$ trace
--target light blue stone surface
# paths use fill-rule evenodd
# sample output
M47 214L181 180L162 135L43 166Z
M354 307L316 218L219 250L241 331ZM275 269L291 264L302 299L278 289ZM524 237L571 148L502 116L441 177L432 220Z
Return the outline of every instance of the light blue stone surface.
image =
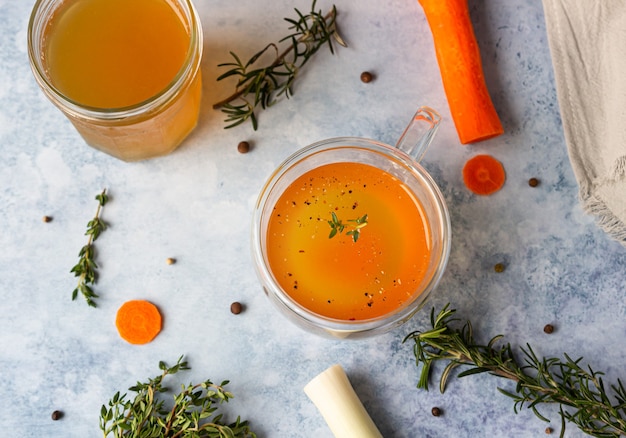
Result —
M417 0L337 1L339 27L350 48L319 52L303 72L291 98L260 114L258 132L248 125L224 131L223 116L210 105L230 92L229 84L215 82L231 49L244 57L283 36L294 6L305 12L311 6L307 1L196 0L204 29L204 96L199 126L175 154L131 165L88 148L70 124L39 90L29 68L26 44L28 19L33 1L0 0L0 432L3 437L97 437L99 408L116 392L157 374L159 359L171 363L184 354L193 368L176 383L229 379L235 399L224 407L227 415L248 419L259 437L331 437L327 425L301 389L308 381L334 363L342 364L362 401L385 437L539 437L547 426L526 409L515 415L512 401L497 392L497 385L513 390L512 383L486 375L451 380L446 394L415 389L418 377L411 346L401 341L410 331L428 328L428 310L393 332L370 340L351 342L322 339L301 331L275 312L261 290L251 264L249 234L251 213L257 194L274 167L298 148L331 136L364 136L393 144L418 106L427 104L441 111L445 121L422 162L442 189L451 213L453 237L449 266L427 309L451 303L462 320L470 318L481 342L501 332L515 349L529 342L538 355L584 357L584 363L606 372L606 383L626 377L625 249L607 237L581 209L562 131L541 3L537 0L470 1L472 17L482 53L488 85L507 133L493 140L465 147L459 143L444 95L429 29ZM97 242L100 280L97 310L69 298L76 281L69 272L85 239L84 230L96 207L94 196L105 186L112 197L102 216L111 225ZM125 300L140 298L151 300L163 310L163 331L150 345L132 346L119 339L114 323L116 310ZM504 189L491 197L478 197L465 190L460 173L465 160L479 153L491 153L503 162L508 175ZM541 408L557 434L561 427L556 406ZM236 300L246 304L244 313L232 316L228 306ZM238 154L236 145L248 139L254 147L247 155ZM377 79L367 85L358 80L362 70L372 71ZM62 421L52 421L49 414L57 409L66 413ZM570 424L566 437L585 436ZM429 411L438 405L445 413L436 419ZM548 322L557 328L550 336L542 331ZM492 267L502 261L507 271L497 274ZM526 182L533 176L542 182L534 189ZM317 8L328 9L332 3L319 0ZM166 265L167 257L177 258L177 264Z

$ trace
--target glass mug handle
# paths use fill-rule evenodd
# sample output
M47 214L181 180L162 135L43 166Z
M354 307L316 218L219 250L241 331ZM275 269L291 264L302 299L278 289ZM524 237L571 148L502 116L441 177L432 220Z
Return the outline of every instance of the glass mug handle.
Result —
M432 141L438 129L441 117L437 111L427 106L422 106L417 111L399 139L396 144L396 148L401 150L408 154L417 162L419 162Z

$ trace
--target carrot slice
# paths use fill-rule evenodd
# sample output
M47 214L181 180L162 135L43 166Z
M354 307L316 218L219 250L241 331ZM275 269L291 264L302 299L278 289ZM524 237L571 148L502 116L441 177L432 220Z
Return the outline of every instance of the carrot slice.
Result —
M504 131L489 94L485 82L479 48L475 36L470 17L467 0L418 0L422 7L431 30L443 84L453 120L461 143L466 144L488 139L502 134Z
M124 303L118 310L116 318L116 326L121 337L128 342L132 344L145 344L153 340L160 331L162 318L160 313L156 306L148 301L144 300L132 300Z
M489 195L494 193L501 189L504 184L506 177L503 165L493 157L489 155L477 155L466 162L463 171L463 176L464 182L467 188L474 193L480 195Z

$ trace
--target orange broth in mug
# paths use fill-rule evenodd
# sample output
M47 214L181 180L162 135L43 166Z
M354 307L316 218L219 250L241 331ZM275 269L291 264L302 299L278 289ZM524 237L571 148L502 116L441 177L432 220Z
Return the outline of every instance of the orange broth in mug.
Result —
M413 298L428 269L431 253L429 225L420 203L405 184L387 172L371 165L353 162L341 162L322 165L306 172L289 185L279 197L269 219L266 238L268 264L276 280L284 291L297 303L315 313L330 318L355 321L379 317L395 310ZM350 222L367 214L367 225L361 228L356 243L348 233L355 223ZM330 239L332 212L347 227Z

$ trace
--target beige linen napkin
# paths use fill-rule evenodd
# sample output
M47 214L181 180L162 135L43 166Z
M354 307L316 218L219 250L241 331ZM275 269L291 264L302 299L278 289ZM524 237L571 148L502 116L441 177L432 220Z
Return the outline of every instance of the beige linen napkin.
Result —
M548 37L556 81L557 93L569 156L579 186L581 199L585 210L598 218L598 224L611 236L626 246L626 0L543 0Z

